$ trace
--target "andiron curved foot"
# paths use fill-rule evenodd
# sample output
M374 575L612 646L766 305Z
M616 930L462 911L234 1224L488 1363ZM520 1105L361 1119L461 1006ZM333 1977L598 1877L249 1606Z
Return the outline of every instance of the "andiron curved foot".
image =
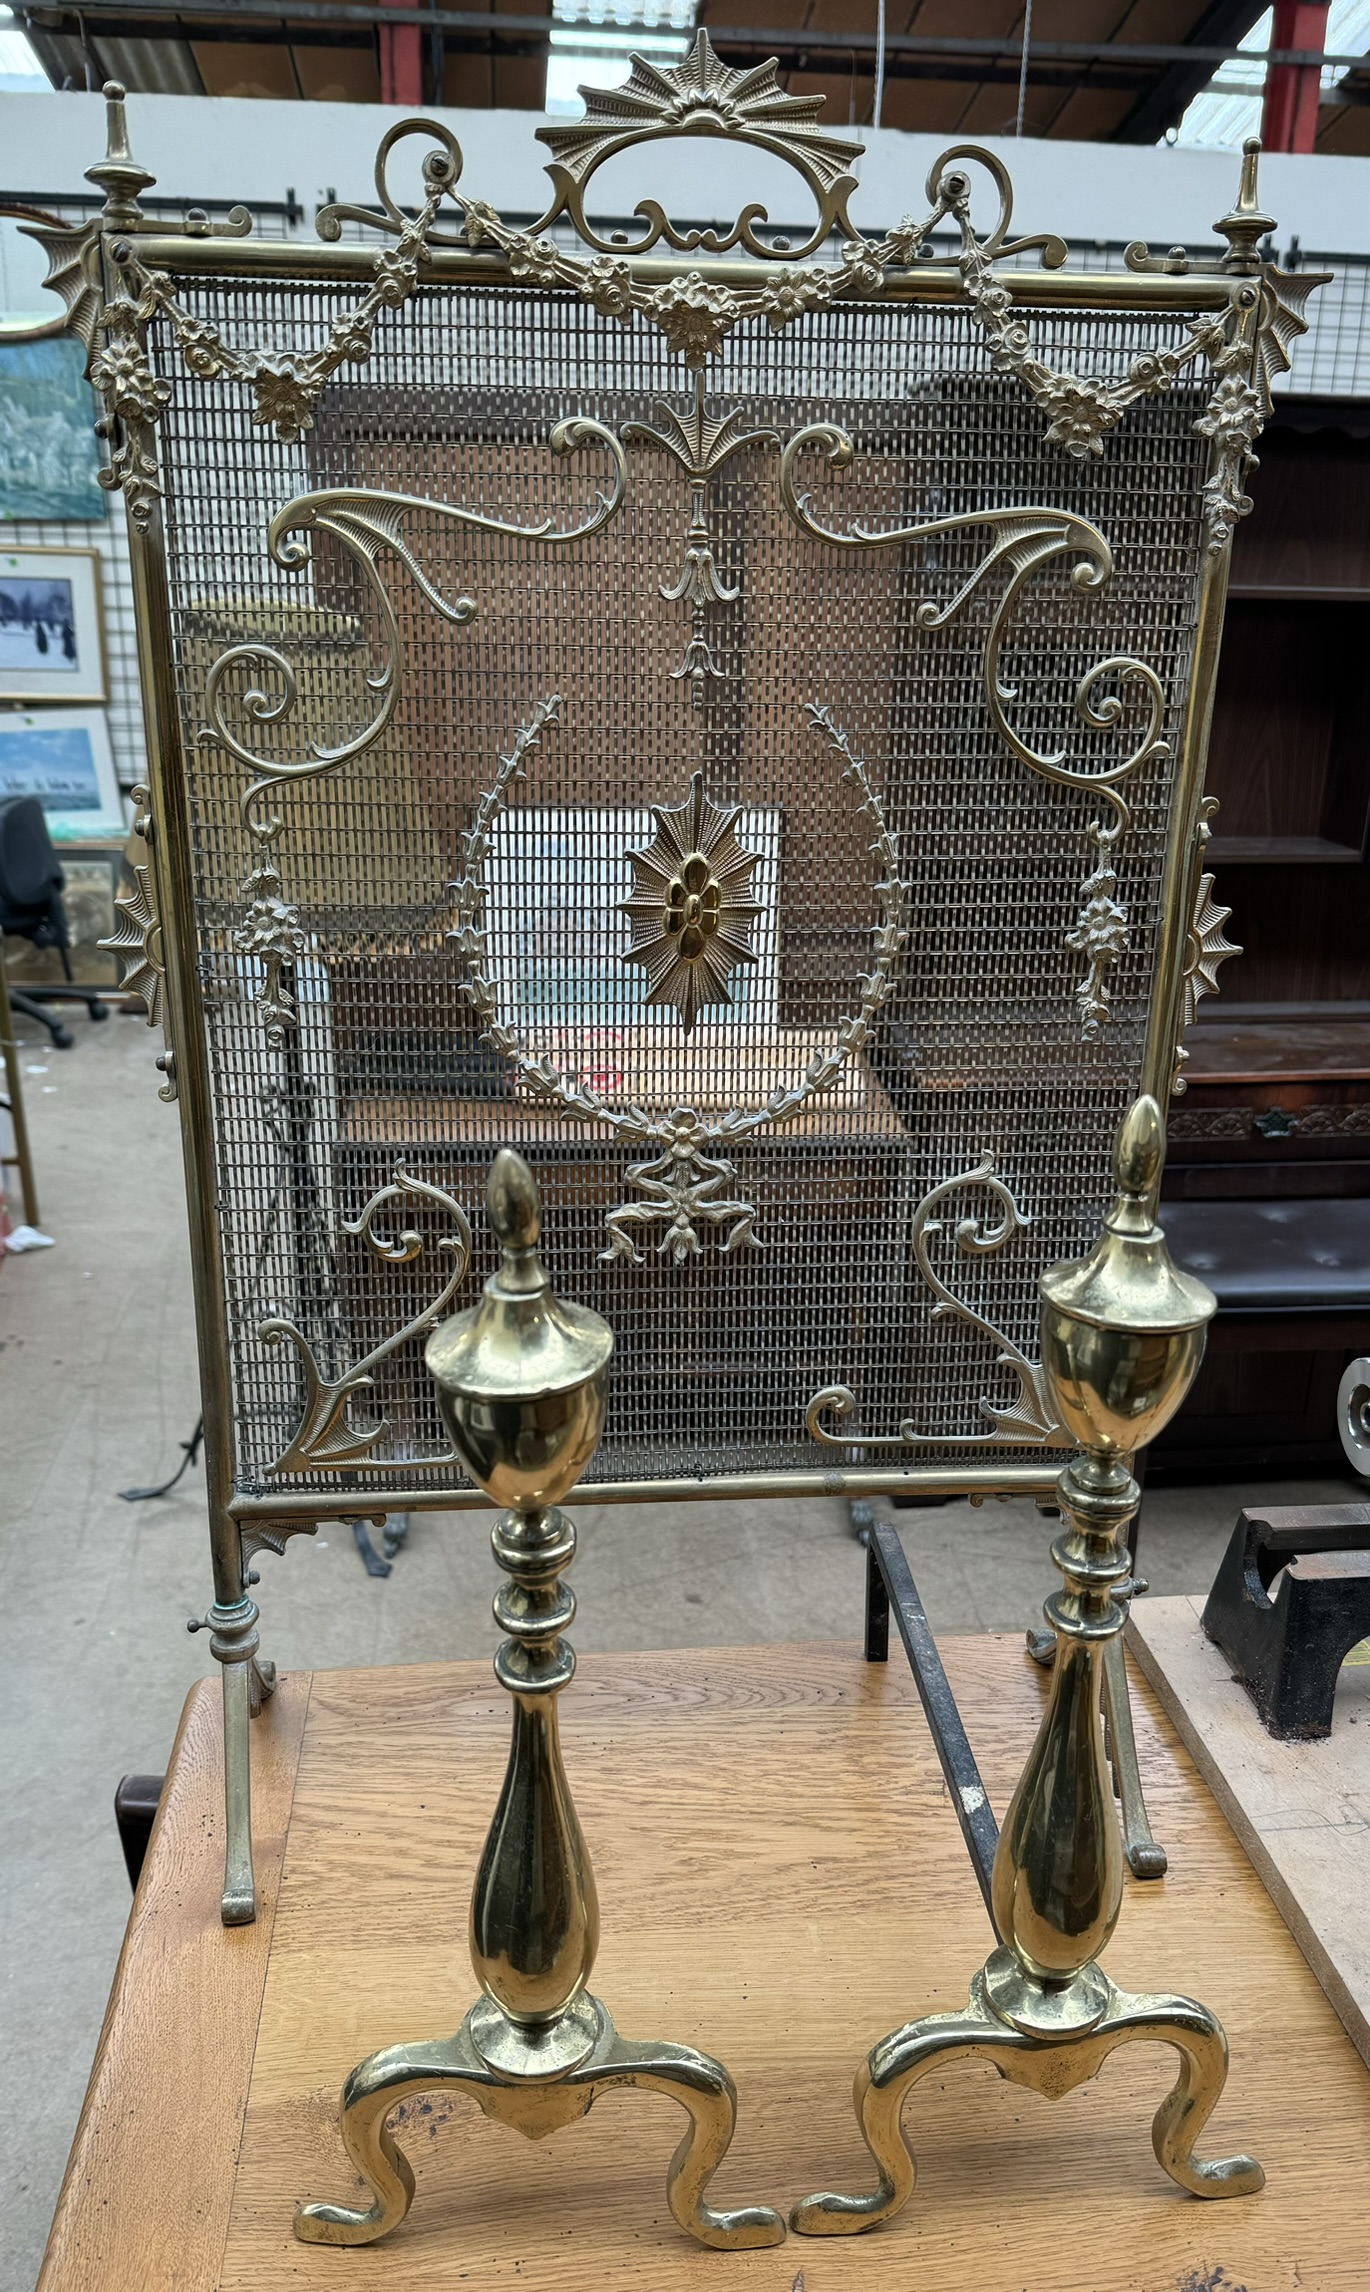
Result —
M1097 1966L1085 1971L1092 1977L1060 1993L1063 2019L1084 2023L1058 2038L1017 2026L993 2003L996 1988L1010 2001L1021 1976L1012 1952L1000 1949L974 1978L965 2011L932 2015L908 2024L875 2047L857 2074L854 2098L859 2124L880 2178L870 2196L823 2193L805 2198L791 2213L791 2226L802 2235L856 2234L892 2218L913 2194L917 2168L900 2123L907 2094L924 2075L956 2058L985 2058L1008 2080L1055 2100L1096 2075L1112 2052L1126 2043L1152 2041L1172 2045L1180 2055L1180 2074L1153 2119L1152 2140L1157 2160L1172 2179L1193 2195L1216 2198L1254 2193L1265 2184L1262 2166L1246 2155L1205 2162L1193 2150L1222 2093L1227 2073L1227 2044L1221 2025L1206 2008L1184 1997L1134 1995L1118 1990Z
M385 2121L397 2105L428 2091L465 2087L487 2117L537 2140L584 2116L603 2092L630 2086L666 2095L686 2109L690 2123L667 2168L667 2197L676 2224L708 2247L736 2250L776 2244L786 2235L783 2218L767 2206L720 2210L707 2204L705 2191L729 2148L735 2124L736 2095L729 2075L716 2060L687 2046L630 2042L618 2036L606 2007L583 1993L563 2017L566 2046L590 2049L571 2069L555 2069L549 2078L501 2078L483 2056L474 2031L492 2019L489 2001L481 2000L452 2039L392 2048L373 2054L350 2073L342 2092L341 2131L348 2158L375 2195L369 2207L313 2202L298 2208L294 2232L304 2242L345 2246L368 2244L385 2236L405 2218L414 2195L413 2172Z

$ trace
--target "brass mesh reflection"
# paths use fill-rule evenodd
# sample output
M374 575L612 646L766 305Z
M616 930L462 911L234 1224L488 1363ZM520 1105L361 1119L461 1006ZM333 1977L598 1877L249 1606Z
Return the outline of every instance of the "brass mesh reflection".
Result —
M609 1424L594 1470L607 1479L816 1468L831 1457L805 1434L807 1402L836 1381L856 1393L853 1439L915 1427L940 1443L908 1461L986 1462L984 1398L1006 1407L1017 1389L981 1330L934 1305L910 1247L917 1204L989 1155L1028 1223L998 1251L958 1249L957 1219L1000 1214L982 1185L946 1204L928 1250L952 1292L1033 1358L1040 1267L1090 1245L1105 1200L1111 1131L1138 1086L1159 915L1167 809L1190 671L1202 546L1197 387L1134 407L1099 458L1080 465L1043 441L1044 422L1014 377L996 375L966 312L907 303L832 306L785 329L738 328L708 366L706 408L785 438L814 420L841 423L857 447L850 469L805 468L818 516L844 532L1023 503L1070 509L1097 524L1115 552L1111 582L1082 593L1067 556L1028 582L1008 628L1009 717L1030 745L1098 771L1136 745L1143 711L1130 689L1120 724L1089 732L1072 715L1079 681L1109 655L1138 653L1161 677L1169 751L1126 782L1132 822L1113 859L1131 940L1110 974L1111 1019L1084 1042L1075 999L1084 964L1064 943L1078 920L1099 798L1050 783L1014 756L989 720L981 663L999 575L938 630L919 622L921 602L948 603L985 554L984 533L847 553L805 537L782 509L775 447L749 446L710 477L703 497L719 581L738 598L709 604L702 706L684 674L691 607L661 596L682 574L691 484L669 454L629 444L625 506L596 536L560 549L411 517L406 536L439 593L476 601L468 626L445 621L400 563L380 560L401 633L397 708L380 740L338 770L269 792L283 825L271 852L303 936L291 979L299 1018L273 1046L256 1003L263 965L236 945L254 856L239 762L202 740L209 666L231 644L267 643L294 664L298 701L250 742L282 760L347 740L375 713L366 678L382 635L374 599L344 551L322 534L302 572L271 562L266 525L294 495L343 484L447 500L509 522L583 523L610 474L602 452L555 459L548 434L566 415L589 414L616 432L691 409L693 380L653 330L624 328L568 297L470 286L426 290L384 323L368 365L327 389L312 433L282 446L233 387L179 387L162 423L175 658L183 720L243 1490L336 1484L318 1473L271 1474L302 1411L297 1353L257 1334L270 1317L298 1326L331 1379L379 1345L442 1287L440 1210L408 1198L382 1221L423 1235L424 1254L393 1265L341 1230L400 1166L457 1198L477 1228L465 1303L494 1263L477 1207L492 1148L515 1142L538 1171L558 1287L607 1315L619 1340ZM871 820L805 705L825 707L867 767L908 882L906 946L871 1044L791 1121L706 1151L735 1172L715 1192L754 1211L754 1241L701 1219L698 1255L661 1249L666 1220L630 1229L641 1264L610 1248L609 1212L649 1198L627 1172L657 1152L538 1103L464 997L451 892L479 800L541 701L562 703L510 790L486 870L486 929L501 1006L527 1046L617 1105L749 1110L797 1082L860 1003L878 912ZM657 807L684 804L694 771L752 855L753 955L687 1038L676 1012L649 1010L620 907ZM347 292L234 288L208 280L185 289L186 307L236 340L321 337ZM380 1363L351 1420L389 1422L374 1457L415 1463L446 1448L416 1338ZM1137 352L1175 342L1185 321L1063 312L1033 318L1044 358L1116 381ZM244 665L225 682L234 719L261 670ZM368 1461L355 1485L393 1482ZM465 1484L449 1465L424 1484Z

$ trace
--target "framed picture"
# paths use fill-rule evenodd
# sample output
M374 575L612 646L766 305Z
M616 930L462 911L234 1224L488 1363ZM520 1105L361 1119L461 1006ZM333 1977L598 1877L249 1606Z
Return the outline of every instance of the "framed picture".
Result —
M119 792L105 713L102 709L50 708L37 713L23 710L0 711L0 798L34 794L42 803L53 842L121 837L126 831L125 807Z
M640 966L625 961L632 933L622 905L634 888L629 852L652 842L653 822L648 811L544 808L522 805L502 811L492 826L486 869L487 968L503 1023L519 1030L550 1030L564 1051L584 1050L598 1088L615 1088L613 1046L678 1045L681 1024L675 1010L648 1004L648 981ZM699 1016L694 1043L702 1052L769 1034L776 1025L778 985L778 895L780 816L774 808L742 810L736 830L744 849L759 856L748 891L761 911L750 928L755 961L738 969L728 982L729 1002L710 1005Z
M75 985L116 990L122 977L118 956L99 947L99 940L113 935L120 920L115 909L115 897L132 887L123 842L63 848L60 859L64 880L62 896L70 942L68 956ZM37 947L14 935L4 941L5 972L11 985L22 987L61 982L66 978L57 949Z
M100 604L99 558L95 550L6 548L0 529L0 701L104 702L106 695Z
M81 341L65 334L30 343L0 341L0 520L103 520L107 513L107 496L98 482L99 458L93 393L83 374L85 352Z

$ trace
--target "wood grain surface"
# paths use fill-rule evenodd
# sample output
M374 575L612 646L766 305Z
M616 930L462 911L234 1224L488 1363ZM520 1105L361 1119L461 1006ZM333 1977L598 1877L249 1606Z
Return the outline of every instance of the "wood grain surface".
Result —
M1370 2064L1370 1664L1345 1665L1338 1684L1332 1736L1319 1741L1285 1742L1271 1737L1222 1653L1201 1630L1201 1600L1178 1597L1137 1603L1129 1627L1129 1644L1362 2055ZM1344 1570L1352 1555L1328 1555L1322 1564ZM1300 1573L1317 1573L1319 1555L1301 1560ZM1319 1519L1338 1508L1315 1508L1310 1516Z
M503 1766L507 1715L487 1668L471 1664L314 1675L241 2139L232 2092L215 2093L224 2026L186 2092L179 2138L143 2159L165 2249L193 2189L226 2231L217 2270L176 2275L185 2292L441 2292L460 2286L576 2292L679 2292L707 2282L749 2292L904 2292L1339 2292L1367 2281L1370 2080L1251 1867L1145 1690L1138 1695L1138 1740L1156 1828L1172 1855L1163 1884L1131 1884L1108 1965L1125 1987L1192 1990L1226 2019L1233 2073L1204 2149L1260 2154L1270 2186L1256 2199L1205 2205L1175 2190L1151 2157L1149 2118L1171 2078L1171 2056L1140 2045L1115 2056L1097 2082L1053 2104L962 2063L920 2086L906 2115L921 2163L917 2195L895 2223L874 2235L733 2255L705 2252L677 2232L664 2205L664 2169L684 2121L666 2100L634 2093L607 2097L578 2125L534 2146L457 2099L412 2112L403 2132L419 2183L410 2217L386 2243L354 2252L300 2246L289 2229L297 2199L347 2195L355 2185L337 2135L337 2095L344 2074L372 2048L455 2030L473 1994L465 1943L468 1890ZM585 1658L563 1706L568 1763L598 1877L605 1933L594 1983L626 2035L692 2042L724 2058L740 2092L739 2132L713 2192L719 2201L789 2202L815 2188L871 2185L850 2105L852 2073L872 2041L914 2013L958 2006L991 1937L906 1670L866 1666L853 1646L808 1645ZM1002 1813L1041 1708L1043 1682L1015 1640L949 1642L946 1657L993 1804ZM72 2215L107 2204L114 2228L97 2273L52 2264L42 2292L140 2292L151 2283L127 2189L100 2175L100 2158L63 2195ZM106 2073L134 2103L168 2071L168 2024L179 2008L180 1973L168 1964L157 2000L115 2007ZM122 1985L156 1977L130 1959ZM170 1809L154 1858L172 1852Z
M284 1678L253 1730L253 1808L259 1912L254 1925L225 1930L219 1912L223 1873L222 1700L218 1675L193 1687L183 1711L38 2283L38 2292L208 2292L217 2280L274 1923L291 1801L309 1701L310 1674Z

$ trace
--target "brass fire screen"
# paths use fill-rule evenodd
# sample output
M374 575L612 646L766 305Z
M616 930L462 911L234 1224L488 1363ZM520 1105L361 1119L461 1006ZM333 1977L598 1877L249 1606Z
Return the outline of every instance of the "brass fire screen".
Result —
M30 223L89 356L109 466L127 502L151 768L138 819L148 847L114 941L168 1039L166 1096L180 1096L202 1376L215 1600L206 1620L225 1676L226 1920L253 1916L247 1710L268 1689L246 1563L323 1518L480 1501L450 1453L420 1360L424 1334L493 1262L466 1222L494 1146L517 1145L537 1172L559 1278L614 1326L617 1370L596 1476L604 1493L910 1488L1049 1494L1064 1440L1035 1354L1039 1273L1089 1248L1110 1193L1110 1138L1126 1107L1182 1086L1180 1033L1228 947L1204 865L1203 769L1230 550L1252 452L1317 278L1265 261L1253 145L1212 263L1131 247L1124 274L1071 274L1059 240L1013 237L1009 178L993 154L956 148L933 167L924 215L867 238L848 215L859 151L765 68L729 71L701 33L688 60L587 95L585 120L548 126L552 205L525 231L464 191L459 148L441 122L399 121L380 146L376 208L324 210L318 246L258 241L245 214L160 234L113 85L97 221ZM741 141L794 167L818 211L797 241L749 205L732 225L685 228L644 199L628 229L597 228L584 203L597 168L632 145L678 136Z
M247 1516L467 1494L420 1365L424 1332L489 1269L464 1224L493 1145L516 1143L536 1169L566 1286L614 1324L619 1364L597 1475L609 1483L848 1484L894 1468L1004 1485L1060 1441L1034 1356L1039 1271L1089 1245L1108 1197L1111 1134L1138 1091L1169 1092L1180 1024L1226 948L1201 869L1203 755L1230 540L1246 465L1312 283L1262 263L1253 155L1213 264L1131 250L1126 275L1071 275L1059 241L1011 237L1011 187L996 158L958 149L932 170L926 216L867 239L846 213L859 153L765 71L729 72L701 34L688 61L588 95L585 121L546 128L554 204L528 233L460 188L460 151L441 124L401 121L381 146L377 209L324 212L318 248L257 243L243 220L162 239L141 215L117 99L100 226L45 237L105 406L111 473L130 504L155 743L150 866L121 933L134 977L166 985L188 1141L217 1502ZM736 136L795 167L819 210L799 245L749 207L730 229L682 231L652 201L606 239L585 213L594 170L628 145L676 135ZM424 148L418 212L398 206L391 175Z

